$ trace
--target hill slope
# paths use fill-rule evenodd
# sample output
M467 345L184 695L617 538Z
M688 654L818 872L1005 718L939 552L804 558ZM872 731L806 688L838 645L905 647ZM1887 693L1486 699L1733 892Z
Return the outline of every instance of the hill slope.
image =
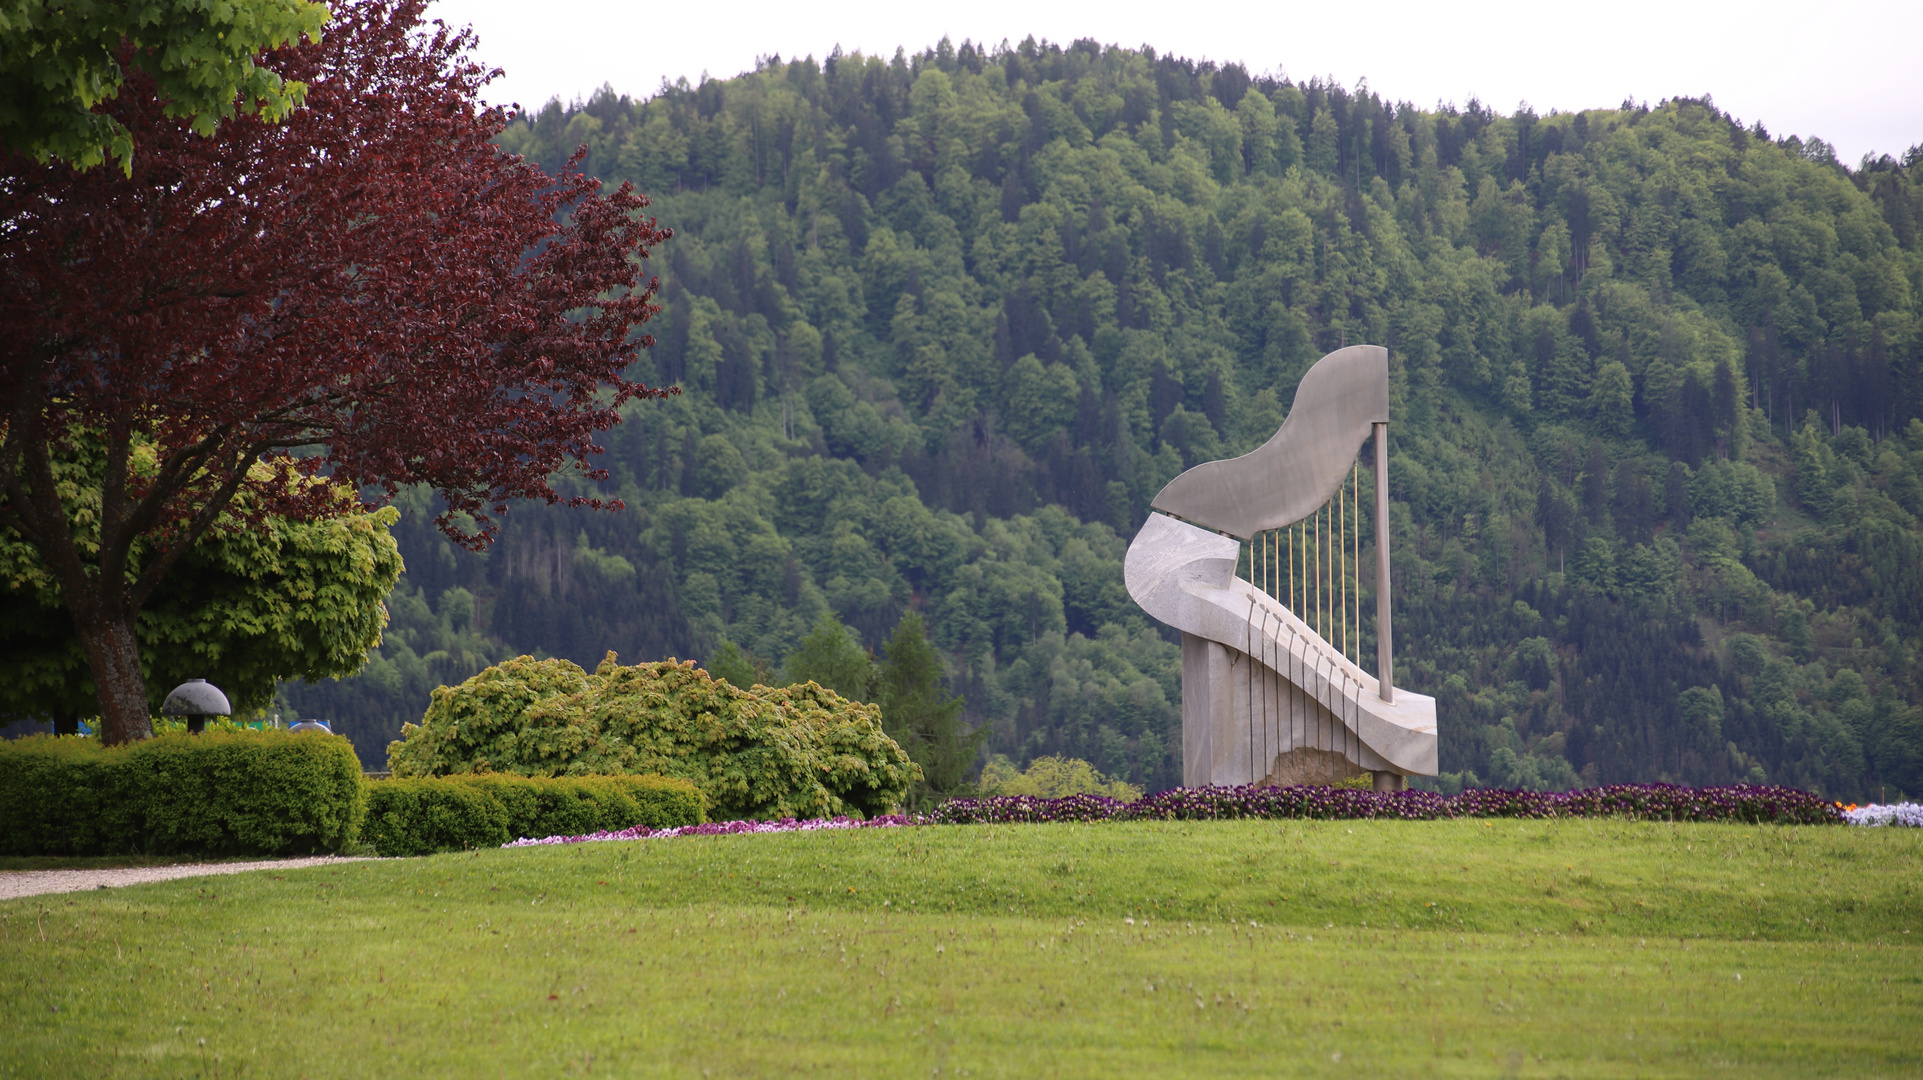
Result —
M1703 100L1545 116L1415 108L1317 83L1295 86L1135 50L1026 44L994 55L945 45L914 57L773 61L737 78L545 109L508 129L502 143L555 169L580 145L586 171L645 189L677 236L660 252L666 299L650 378L687 390L666 405L639 405L608 446L620 515L518 510L492 553L457 555L414 522L404 527L408 565L388 646L358 681L288 691L307 710L341 715L371 750L425 705L425 688L510 652L704 656L725 637L776 664L825 610L877 643L907 607L922 608L992 749L1019 758L1066 752L1154 789L1179 781L1178 650L1125 597L1119 559L1155 490L1188 464L1247 450L1276 429L1299 374L1325 350L1364 340L1391 346L1399 675L1439 699L1445 783L1566 786L1580 781L1765 779L1851 796L1923 790L1923 693L1916 659L1923 608L1923 386L1917 154L1845 170L1824 145L1740 127Z

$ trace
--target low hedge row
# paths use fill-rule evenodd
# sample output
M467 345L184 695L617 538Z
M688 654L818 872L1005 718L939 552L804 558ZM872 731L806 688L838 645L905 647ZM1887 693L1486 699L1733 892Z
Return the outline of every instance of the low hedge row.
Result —
M705 802L697 787L689 781L651 775L564 777L524 777L502 774L464 774L437 778L380 780L369 784L369 809L362 837L382 855L417 855L439 851L500 846L516 838L579 834L637 828L665 829L705 822Z
M273 730L167 735L111 749L83 737L32 736L0 743L0 856L75 856L131 854L290 855L338 852L353 844L367 807L360 762L346 738L318 733Z

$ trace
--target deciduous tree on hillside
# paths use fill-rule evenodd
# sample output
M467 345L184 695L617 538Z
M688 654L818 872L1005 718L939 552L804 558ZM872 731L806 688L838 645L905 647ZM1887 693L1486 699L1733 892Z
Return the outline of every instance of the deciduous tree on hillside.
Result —
M648 339L633 332L659 308L638 260L671 234L640 213L648 201L626 185L609 195L571 170L555 178L490 143L507 118L477 98L490 75L467 56L471 36L422 25L423 0L367 0L340 6L324 42L279 50L261 61L282 77L308 85L307 106L275 125L241 115L207 138L169 112L142 73L107 109L143 146L129 175L7 157L0 186L0 323L17 329L0 342L0 399L6 410L0 456L0 522L40 553L87 652L108 743L138 739L151 732L135 617L193 544L212 528L256 527L269 516L308 521L341 512L340 490L394 493L401 485L428 484L446 501L441 527L471 545L485 544L510 500L560 500L549 479L562 468L582 470L625 400L663 393L622 377ZM82 440L105 445L97 499L59 481L59 465Z
M797 649L786 661L784 674L789 684L812 681L853 701L869 701L872 697L877 667L848 628L831 613L825 613Z

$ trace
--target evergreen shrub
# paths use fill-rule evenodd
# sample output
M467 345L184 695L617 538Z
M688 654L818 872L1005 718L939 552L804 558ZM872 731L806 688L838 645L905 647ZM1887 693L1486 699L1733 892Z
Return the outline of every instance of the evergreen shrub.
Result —
M298 855L341 851L356 841L368 797L359 761L347 739L319 733L275 731L213 731L200 735L168 735L108 749L92 738L33 736L0 744L0 854L68 856L128 854Z
M525 777L508 774L486 773L433 778L402 778L372 782L364 839L382 855L419 855L438 851L500 846L514 838L568 835L637 828L664 829L698 824L706 821L703 796L691 781L652 775L563 777Z

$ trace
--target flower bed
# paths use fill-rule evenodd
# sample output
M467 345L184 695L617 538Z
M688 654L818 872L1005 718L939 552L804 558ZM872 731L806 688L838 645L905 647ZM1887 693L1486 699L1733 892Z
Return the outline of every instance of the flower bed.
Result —
M814 820L732 821L654 830L644 827L579 835L515 840L508 847L618 840L661 839L683 836L946 824L985 824L1159 820L1299 819L1373 819L1528 818L1616 817L1637 820L1798 824L1923 824L1923 808L1913 804L1846 811L1836 804L1793 788L1745 784L1698 788L1657 784L1607 786L1560 793L1478 789L1450 797L1413 789L1395 793L1313 786L1268 787L1258 786L1173 789L1129 802L1084 793L1057 799L1021 796L950 800L927 815L888 815L865 820L846 817ZM1873 811L1877 820L1857 819Z
M518 847L620 840L667 839L682 836L701 836L752 833L767 833L886 827L931 823L926 818L897 815L884 815L869 819L845 817L803 820L789 818L773 821L746 821L710 822L673 828L653 829L642 826L616 831L604 831L572 836L553 836L535 839L523 838L507 843L503 847Z
M937 807L928 818L932 823L943 824L1088 822L1116 819L1126 809L1149 799L1177 794L1181 791L1207 791L1213 789L1179 789L1132 803L1098 795L1078 794L1053 799L1035 796L997 796L974 799L951 800Z
M1323 787L1218 787L1175 789L1128 803L1086 795L1057 800L1010 798L955 800L936 808L930 819L938 824L1112 820L1188 820L1258 818L1433 820L1447 818L1519 818L1620 817L1638 820L1764 822L1787 824L1828 824L1843 820L1841 808L1812 794L1792 788L1745 784L1698 788L1651 784L1607 786L1563 792L1474 789L1452 797L1416 790L1389 792Z
M1884 826L1923 828L1923 804L1907 802L1887 805L1850 806L1842 811L1842 817L1849 824L1861 826L1879 827Z

